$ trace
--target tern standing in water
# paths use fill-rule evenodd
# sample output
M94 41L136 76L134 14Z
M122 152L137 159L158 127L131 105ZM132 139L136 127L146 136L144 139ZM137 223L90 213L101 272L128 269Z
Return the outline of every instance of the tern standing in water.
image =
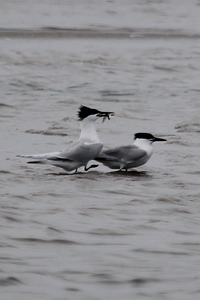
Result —
M95 126L95 121L100 118L103 118L103 122L106 118L110 119L110 115L111 116L115 114L112 112L104 112L84 106L80 106L78 113L78 120L80 121L81 131L78 141L72 143L69 148L63 151L32 155L17 155L20 157L30 158L36 160L28 163L47 164L56 166L64 169L65 171L70 172L75 171L82 166L84 166L86 171L92 168L97 167L97 165L93 165L87 168L88 161L95 159L98 155L102 149L103 145L100 141L97 134Z
M146 163L152 155L153 151L152 143L158 141L167 141L164 139L155 137L149 133L136 133L134 137L134 141L132 145L118 147L102 151L96 158L95 160L112 169L126 170L140 166Z

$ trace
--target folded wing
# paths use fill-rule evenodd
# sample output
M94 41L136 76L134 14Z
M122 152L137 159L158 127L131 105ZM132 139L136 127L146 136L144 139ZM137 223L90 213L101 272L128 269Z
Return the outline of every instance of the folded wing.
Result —
M96 160L103 163L103 162L107 160L114 161L120 161L124 163L127 163L137 161L141 159L146 155L146 151L143 150L138 148L137 146L131 145L130 146L126 146L118 147L111 149L103 151L97 156Z

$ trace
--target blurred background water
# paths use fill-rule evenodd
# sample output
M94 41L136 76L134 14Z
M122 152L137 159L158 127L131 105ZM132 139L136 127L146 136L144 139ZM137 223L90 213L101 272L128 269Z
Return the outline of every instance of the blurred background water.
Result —
M64 1L28 1L1 1L0 36L0 88L1 92L0 107L1 137L0 200L0 261L0 290L2 299L10 300L37 299L60 300L71 299L92 300L115 299L200 299L200 239L199 235L200 219L199 123L200 33L200 1L147 1ZM81 170L76 175L65 175L62 170L54 167L27 165L25 160L16 158L16 154L38 153L62 150L79 137L80 130L76 112L81 104L102 110L115 111L118 116L104 123L96 122L98 133L106 147L132 143L134 132L145 131L166 138L169 142L154 144L154 155L146 165L128 172L114 172L103 166L85 173Z

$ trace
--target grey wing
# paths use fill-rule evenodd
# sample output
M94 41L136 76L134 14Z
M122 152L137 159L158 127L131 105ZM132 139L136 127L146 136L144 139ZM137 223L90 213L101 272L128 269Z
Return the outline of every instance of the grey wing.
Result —
M59 154L55 159L57 158L59 160L80 161L88 161L93 159L98 155L101 150L103 146L104 145L100 143L96 143L92 144L80 142L81 143L78 143L73 147L69 150L64 151Z
M99 161L108 160L117 161L121 161L127 163L131 162L136 161L142 158L146 155L146 152L144 150L140 149L136 146L132 145L128 146L117 147L112 149L110 149L106 150L101 152L99 156L96 159Z

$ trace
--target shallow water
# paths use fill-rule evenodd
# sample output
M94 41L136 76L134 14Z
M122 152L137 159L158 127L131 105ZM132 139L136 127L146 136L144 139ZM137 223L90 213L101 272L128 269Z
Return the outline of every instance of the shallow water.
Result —
M199 99L200 39L188 37L154 38L148 34L140 38L83 38L20 38L12 39L4 37L0 39L1 81L0 120L1 124L0 213L1 238L0 247L0 284L1 294L4 299L50 299L54 300L75 299L87 300L120 299L199 299L200 289L200 239L199 235L200 217L199 134L200 130L199 113L200 104ZM146 165L128 172L114 172L103 166L84 174L82 168L78 174L68 175L58 168L47 166L35 166L26 164L26 160L16 158L16 154L39 153L64 149L69 143L78 138L80 129L77 120L77 108L82 104L104 110L115 111L117 116L103 123L97 121L97 130L106 147L131 143L135 132L145 131L167 139L167 143L155 143L153 156ZM158 25L160 3L167 5L164 1L156 1L154 5L153 21ZM150 12L138 3L137 6L147 18ZM170 9L165 12L169 20L174 20L170 14ZM200 8L192 3L193 11ZM81 15L81 9L77 9L77 15ZM45 26L56 25L46 22ZM36 28L37 21L31 25ZM167 24L165 17L162 24ZM170 26L175 28L173 21Z

